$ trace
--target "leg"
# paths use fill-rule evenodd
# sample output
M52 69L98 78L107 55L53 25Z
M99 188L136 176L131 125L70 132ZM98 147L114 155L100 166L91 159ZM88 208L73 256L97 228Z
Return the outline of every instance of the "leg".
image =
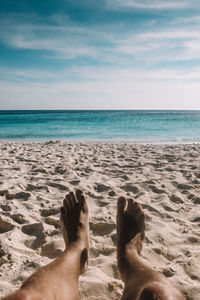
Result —
M126 200L123 196L118 199L117 222L117 258L120 275L125 284L125 286L122 298L124 300L183 300L185 299L177 289L173 286L170 283L163 275L155 271L141 261L140 255L142 248L142 241L144 237L145 224L144 219L144 214L139 204L131 199Z
M66 248L61 256L60 256L51 263L43 267L28 278L17 292L3 299L5 300L57 300L55 299L64 300L74 300L79 299L78 290L78 276L83 273L87 264L88 254L88 208L81 190L77 190L75 196L71 191L64 199L60 214L61 224L64 240L65 240Z

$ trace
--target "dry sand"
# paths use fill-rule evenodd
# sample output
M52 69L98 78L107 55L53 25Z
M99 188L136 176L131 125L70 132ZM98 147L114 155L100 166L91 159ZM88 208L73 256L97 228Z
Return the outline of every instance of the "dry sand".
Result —
M39 143L5 142L1 141L0 146L0 297L18 288L24 280L37 268L51 261L65 249L59 225L59 208L66 193L79 187L85 191L89 208L90 218L90 259L89 268L85 275L80 278L80 289L81 299L120 299L123 287L116 268L116 253L115 246L116 230L115 221L117 196L122 195L135 198L142 206L146 214L146 235L142 255L143 259L157 270L164 274L181 289L190 300L200 300L200 165L200 145L158 145L71 143L57 142Z

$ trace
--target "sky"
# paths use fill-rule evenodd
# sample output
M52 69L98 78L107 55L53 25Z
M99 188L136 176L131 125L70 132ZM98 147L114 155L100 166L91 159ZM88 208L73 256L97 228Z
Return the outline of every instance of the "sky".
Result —
M0 13L0 110L9 109L200 109L200 0L194 0L94 0L19 0L1 0Z

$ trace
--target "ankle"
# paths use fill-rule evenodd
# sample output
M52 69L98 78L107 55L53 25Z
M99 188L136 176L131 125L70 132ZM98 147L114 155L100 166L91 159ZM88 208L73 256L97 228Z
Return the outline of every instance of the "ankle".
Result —
M65 252L76 253L80 253L85 249L87 249L88 251L89 247L88 242L84 241L86 240L81 239L77 239L77 240L72 242L68 245L66 247L64 251Z
M137 256L141 254L142 246L141 233L138 233L125 247L125 254L128 258L128 256L132 257L133 256Z
M120 275L121 279L125 282L127 282L130 277L130 275L136 271L137 271L138 267L139 263L140 265L140 259L137 250L134 248L130 249L129 247L125 247L124 251L119 253L118 251L117 256L118 268Z

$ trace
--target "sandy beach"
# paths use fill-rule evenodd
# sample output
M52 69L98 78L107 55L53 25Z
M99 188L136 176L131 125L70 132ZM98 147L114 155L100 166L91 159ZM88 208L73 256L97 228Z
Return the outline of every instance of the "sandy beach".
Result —
M115 223L117 198L122 195L136 199L142 206L146 215L146 235L143 247L142 256L145 261L168 278L179 287L189 300L198 300L200 293L200 177L200 144L188 144L160 145L140 144L78 143L54 142L39 143L25 142L12 142L0 141L0 148L0 296L3 296L19 287L24 280L37 268L46 264L59 255L64 248L64 244L59 224L59 209L66 192L80 188L84 191L89 208L90 246L90 257L88 270L80 279L80 294L82 300L107 299L119 299L123 289L123 284L119 277L116 265L116 250L115 246L116 232L116 227Z

